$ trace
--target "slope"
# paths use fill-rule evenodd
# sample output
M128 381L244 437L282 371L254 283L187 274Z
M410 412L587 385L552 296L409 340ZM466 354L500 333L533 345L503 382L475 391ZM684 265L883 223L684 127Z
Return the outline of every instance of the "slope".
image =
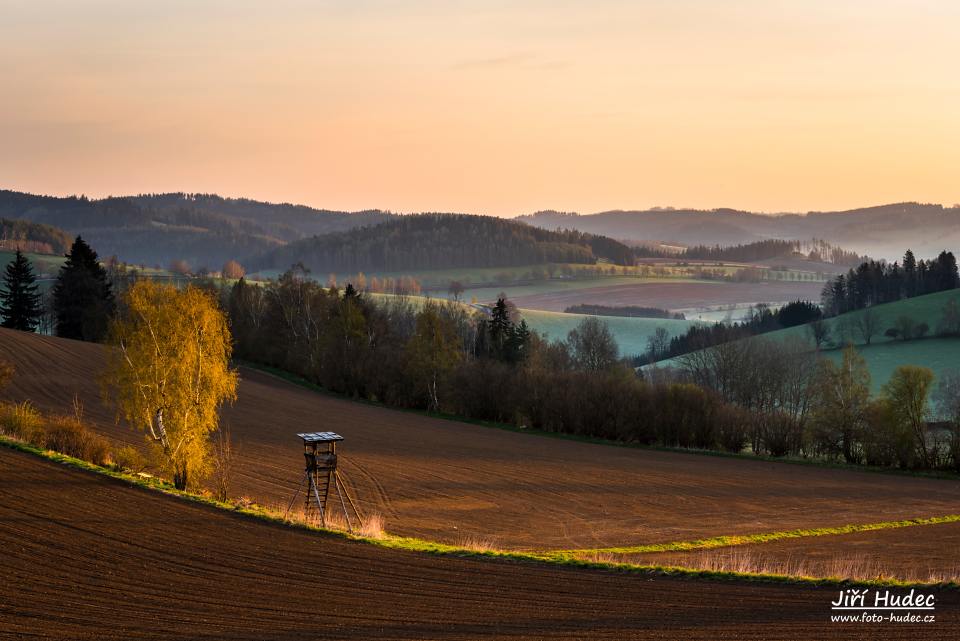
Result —
M298 431L334 430L344 435L342 469L366 511L382 512L388 532L451 542L477 538L510 548L580 548L635 544L933 516L955 513L960 497L960 484L951 481L886 475L750 460L628 448L536 436L398 411L312 392L263 373L243 368L238 402L223 414L241 451L233 493L270 505L287 505L303 473ZM100 403L97 378L104 359L102 346L0 329L0 354L18 367L14 383L1 393L5 399L28 399L47 411L72 413L74 395L84 403L85 418L116 441L140 445L144 436L116 423L112 412Z
M7 638L105 640L202 638L247 639L631 639L875 638L878 630L829 624L828 610L835 588L713 582L635 576L567 568L430 556L386 549L269 524L125 486L121 483L0 447L0 545L7 553L0 567L0 636ZM959 623L956 592L937 592L938 624L923 627L891 626L882 630L894 638L940 638Z

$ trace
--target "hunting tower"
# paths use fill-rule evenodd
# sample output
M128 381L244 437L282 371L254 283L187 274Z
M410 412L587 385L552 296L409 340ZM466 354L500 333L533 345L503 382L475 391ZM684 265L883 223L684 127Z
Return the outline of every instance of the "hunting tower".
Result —
M336 492L349 529L353 532L353 525L347 505L348 501L359 524L361 520L360 514L354 502L347 492L337 468L337 443L343 441L343 437L333 432L297 433L302 440L304 448L305 466L305 474L287 511L293 506L301 490L306 485L304 515L307 520L318 518L322 527L326 525L328 503L331 487Z

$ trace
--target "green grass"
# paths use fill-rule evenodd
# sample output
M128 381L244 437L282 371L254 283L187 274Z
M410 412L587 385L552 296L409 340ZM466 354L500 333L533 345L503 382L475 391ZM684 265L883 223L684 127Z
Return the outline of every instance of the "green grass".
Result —
M960 338L929 338L903 342L887 342L868 346L858 345L857 350L865 360L871 375L871 390L874 395L879 394L883 385L890 379L896 368L902 365L916 365L930 368L938 378L947 369L960 369ZM842 350L834 349L822 352L824 356L839 364L842 359ZM935 379L934 386L938 383Z
M491 550L478 550L414 538L386 535L382 538L371 538L286 520L259 506L243 506L217 501L212 498L176 489L160 479L146 478L99 466L68 456L38 448L0 435L0 445L77 469L102 475L141 489L163 493L168 496L265 522L355 541L360 544L365 544L415 553L483 559L509 562L540 564L624 572L634 574L720 581L760 582L805 585L832 586L921 587L931 584L901 581L894 579L848 580L837 577L821 578L758 573L702 570L671 566L659 566L628 563L583 560L567 552L555 553ZM960 584L951 582L937 586L952 589L960 588Z
M872 338L871 345L867 346L854 329L858 318L865 314L867 310L857 310L825 321L830 328L831 342L820 354L837 362L842 359L842 346L851 341L865 360L871 375L872 393L877 394L899 365L915 365L929 367L937 375L949 368L960 368L960 338L945 338L933 337L904 341L893 339L882 334L902 316L908 316L918 323L925 322L930 326L930 335L934 334L940 322L943 308L950 299L960 302L960 290L951 290L875 306L869 310L878 320L879 332ZM810 340L807 326L798 326L760 335L766 339L784 340L792 337ZM677 358L659 362L657 366L677 365ZM754 340L759 337L744 340Z
M827 536L919 526L960 522L960 514L865 524L853 524L836 527L804 529L747 535L720 536L692 541L603 548L580 549L560 551L563 553L577 555L602 553L621 554L631 554L701 550L761 543L767 543L787 539Z
M602 321L606 322L618 345L621 356L632 356L646 352L648 338L660 327L667 329L671 337L686 332L689 327L699 323L695 321L667 319L657 319L626 317L598 316ZM582 314L571 314L556 312L522 309L521 314L531 328L540 333L546 334L549 339L566 339L568 333L589 316Z
M42 274L47 275L55 275L66 259L62 256L58 255L29 253L24 254L32 264L34 268L34 273L38 275ZM15 256L15 252L10 250L0 249L0 273L4 269L7 264L13 260Z

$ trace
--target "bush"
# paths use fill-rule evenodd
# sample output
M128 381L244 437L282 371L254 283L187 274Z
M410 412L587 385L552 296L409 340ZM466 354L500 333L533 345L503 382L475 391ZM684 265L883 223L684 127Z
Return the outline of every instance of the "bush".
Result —
M108 465L111 461L109 442L104 438L92 432L74 418L68 417L54 417L48 424L44 440L43 447L99 465Z
M0 389L2 389L12 380L14 373L14 366L8 362L0 358Z
M117 448L113 453L112 457L114 466L122 471L140 472L147 467L146 459L138 449L128 445Z
M8 435L27 442L38 444L43 440L44 428L41 414L27 401L18 404L12 403L0 404L0 430Z

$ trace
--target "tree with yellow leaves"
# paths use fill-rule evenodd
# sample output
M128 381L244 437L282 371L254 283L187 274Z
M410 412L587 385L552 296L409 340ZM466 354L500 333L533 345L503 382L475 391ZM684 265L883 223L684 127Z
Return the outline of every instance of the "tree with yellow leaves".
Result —
M109 340L113 346L103 382L106 395L114 400L118 413L138 429L148 432L165 470L172 474L175 486L181 490L201 479L209 472L211 446L209 436L219 428L219 410L223 403L236 399L237 373L229 367L232 346L227 321L211 294L191 286L181 289L140 279L125 293L119 315L112 325Z

